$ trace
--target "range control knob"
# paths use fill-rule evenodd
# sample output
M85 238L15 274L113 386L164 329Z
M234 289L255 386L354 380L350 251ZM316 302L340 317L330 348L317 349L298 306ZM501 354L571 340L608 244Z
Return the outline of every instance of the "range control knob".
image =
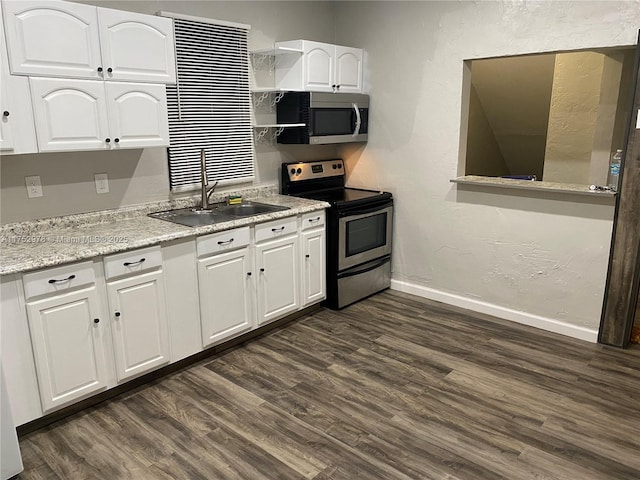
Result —
M296 171L296 172L298 175L302 173L302 169L300 168L299 167Z
M342 165L340 162L338 165L339 170L340 169L342 169Z
M335 164L332 164L332 167L334 170L338 168L337 164L333 163Z
M290 171L291 175L294 175L296 171L295 168L292 168Z

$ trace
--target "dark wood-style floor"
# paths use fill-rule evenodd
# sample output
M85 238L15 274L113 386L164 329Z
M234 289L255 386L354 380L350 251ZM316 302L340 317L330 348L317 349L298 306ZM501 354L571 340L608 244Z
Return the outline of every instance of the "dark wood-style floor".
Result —
M207 360L26 436L20 440L26 469L19 479L347 479L522 479L619 480L640 478L640 349L617 350L470 313L407 295L388 291L339 312L323 310L212 359Z

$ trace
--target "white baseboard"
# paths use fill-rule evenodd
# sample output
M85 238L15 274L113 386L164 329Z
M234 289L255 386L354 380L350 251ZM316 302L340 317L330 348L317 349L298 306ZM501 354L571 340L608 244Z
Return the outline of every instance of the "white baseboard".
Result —
M391 279L391 289L419 296L425 298L477 312L494 316L503 319L557 333L596 344L598 331L549 318L511 309L450 293L402 281Z

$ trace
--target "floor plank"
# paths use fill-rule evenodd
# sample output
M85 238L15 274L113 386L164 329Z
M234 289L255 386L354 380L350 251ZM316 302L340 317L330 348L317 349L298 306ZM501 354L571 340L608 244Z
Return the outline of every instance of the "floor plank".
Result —
M623 350L592 344L401 293L387 291L340 311L322 310L229 351L131 391L20 438L25 468L20 480L43 479L297 479L560 480L620 480L640 478L640 347Z

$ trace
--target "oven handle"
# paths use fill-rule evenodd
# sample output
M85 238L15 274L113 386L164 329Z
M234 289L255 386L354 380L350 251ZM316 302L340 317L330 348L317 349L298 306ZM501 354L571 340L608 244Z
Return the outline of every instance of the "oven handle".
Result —
M393 205L393 201L389 200L381 204L374 205L367 208L360 208L356 207L352 209L346 208L348 209L338 211L338 217L342 218L350 216L355 216L365 214L373 213L377 211L381 211Z
M382 257L382 260L376 262L375 264L371 265L368 263L363 267L357 267L346 272L338 274L338 278L346 278L354 276L368 272L374 270L387 263L390 262L391 258L390 256Z

